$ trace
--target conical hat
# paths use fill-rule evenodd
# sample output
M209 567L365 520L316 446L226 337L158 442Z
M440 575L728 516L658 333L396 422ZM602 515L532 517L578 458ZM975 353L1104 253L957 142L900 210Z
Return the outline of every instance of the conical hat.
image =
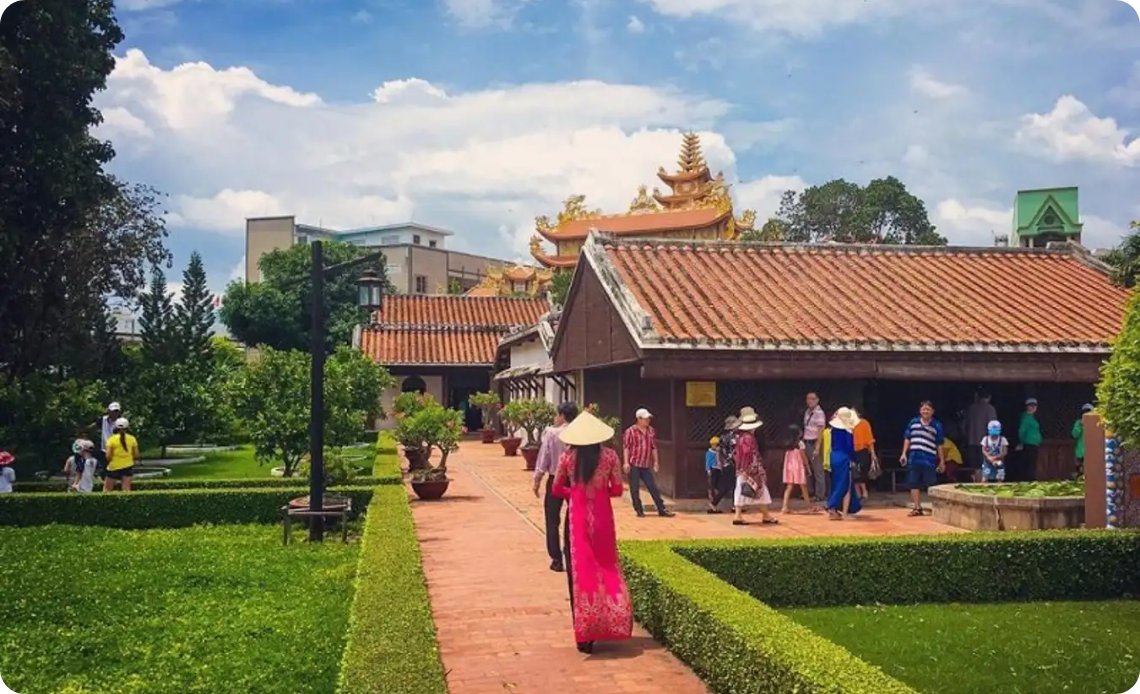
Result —
M560 432L559 437L562 442L570 446L587 446L605 443L613 439L615 433L614 429L586 410L580 414Z

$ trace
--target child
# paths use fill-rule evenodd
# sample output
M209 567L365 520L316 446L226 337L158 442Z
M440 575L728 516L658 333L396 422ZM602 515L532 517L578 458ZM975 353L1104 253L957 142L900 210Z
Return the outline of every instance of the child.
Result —
M818 513L819 509L812 505L808 485L808 479L811 473L806 454L806 446L803 440L801 429L796 425L789 425L785 445L786 449L783 466L783 482L785 486L782 514L790 514L790 500L795 486L799 487L810 513Z
M705 459L706 473L708 480L708 491L709 501L708 514L718 514L722 513L718 506L724 495L722 491L722 466L719 453L720 436L713 436L710 440Z
M14 456L8 452L0 450L0 494L13 492L13 487L16 477L12 466L14 462Z
M1002 427L999 421L994 420L989 422L987 426L987 436L982 439L981 444L983 456L982 471L983 483L1004 482L1006 473L1004 463L1006 457L1008 453L1009 442L1002 434Z
M70 489L80 493L89 493L93 491L95 471L98 462L93 455L94 443L88 440L77 440L73 447L78 447L78 453L68 460L68 464L73 472L74 480Z
M66 459L63 470L67 480L69 489L75 490L79 475L78 470L81 465L81 449L82 439L77 439L73 442L72 449L72 455Z

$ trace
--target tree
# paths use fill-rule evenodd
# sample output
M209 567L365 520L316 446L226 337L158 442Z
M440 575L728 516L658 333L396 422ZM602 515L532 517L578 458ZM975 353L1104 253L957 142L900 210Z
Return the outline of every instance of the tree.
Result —
M304 245L295 245L287 249L274 251L263 256L260 262L263 280L259 283L232 282L227 288L219 315L235 338L247 345L266 345L278 350L309 350L311 291L310 277L311 263L310 247ZM357 306L357 280L364 267L348 269L326 279L324 289L327 351L331 353L339 345L348 344L355 326L367 320L367 314ZM359 257L364 251L355 245L337 242L324 242L323 254L326 266L343 262ZM391 293L394 289L387 278L385 264L381 262L371 266L385 282L385 291Z
M213 357L211 340L214 319L213 296L208 289L206 275L200 254L195 251L191 255L188 265L183 274L183 288L181 300L174 310L171 336L174 341L175 358L179 361L187 362L199 369L204 376L209 371Z
M1115 435L1119 436L1128 448L1140 447L1140 408L1135 407L1140 398L1140 293L1133 292L1127 302L1122 330L1114 342L1111 356L1102 368L1100 381L1097 387L1098 409Z
M564 306L573 276L573 271L565 268L558 268L553 271L551 280L548 291L550 301L553 306Z
M1130 226L1133 231L1115 248L1106 255L1105 260L1114 270L1114 280L1126 287L1134 287L1140 275L1140 220L1130 222Z
M740 241L751 242L755 242L774 243L783 241L788 233L787 224L777 218L773 217L767 220L760 230L751 230L743 233L740 237Z
M91 427L106 405L106 390L100 381L82 383L76 379L59 379L47 374L33 374L17 380L0 372L0 440L5 448L16 455L19 469L30 472L43 469L59 470L73 440L81 436L98 441L99 433Z
M287 477L292 475L309 449L310 379L310 358L307 352L278 350L265 346L257 359L243 370L235 389L236 410L250 436L259 460L279 462L283 467ZM386 370L356 350L343 345L325 364L325 445L336 448L349 445L361 439L369 420L382 414L380 404L382 393L394 383Z
M124 37L114 17L112 0L47 0L13 5L5 12L0 31L0 191L0 320L6 335L0 343L0 369L16 378L45 370L63 379L78 341L89 340L103 318L106 297L131 298L143 282L144 264L168 259L161 243L166 233L151 190L126 185L102 171L114 154L111 144L94 139L90 129L101 121L100 112L91 105L94 93L103 88L114 65L113 49Z
M947 240L937 233L929 218L923 202L907 191L905 185L894 177L872 180L866 187L840 179L800 191L785 191L776 217L764 225L770 235L779 230L782 240L800 243L836 242L872 244L945 245Z
M149 291L140 296L141 315L139 321L139 326L143 358L147 366L161 367L174 363L175 359L174 311L171 294L168 290L164 273L157 266L152 269Z

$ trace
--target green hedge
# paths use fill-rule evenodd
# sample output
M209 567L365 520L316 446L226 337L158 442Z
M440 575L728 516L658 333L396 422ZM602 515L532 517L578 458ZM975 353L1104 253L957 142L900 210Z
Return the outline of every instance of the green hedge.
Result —
M54 524L115 527L128 529L175 528L204 524L230 524L275 523L281 520L281 509L289 500L305 495L301 489L280 487L264 489L204 489L77 494L43 493L8 494L0 496L0 526L36 526ZM357 513L366 507L377 487L353 486L333 488L329 492L349 496Z
M359 564L356 595L351 609L348 636L338 683L338 694L447 694L446 676L443 670L413 521L405 489L390 486L377 488L367 514Z
M373 476L379 484L403 484L403 474L399 457L395 449L387 449L378 446L373 468Z
M307 488L309 483L307 479L299 477L271 477L248 479L188 479L170 478L139 480L133 481L133 489L137 491L179 490L188 489L240 489ZM43 482L20 482L15 485L15 492L63 492L66 488L66 483L62 481L45 481ZM384 476L369 475L356 477L350 486L368 486L399 483L390 475Z
M1021 601L1108 599L1140 594L1140 533L1115 531L1040 531L1025 533L984 533L861 539L841 538L758 542L685 542L673 544L677 552L738 588L773 607L817 607L862 604L905 604L951 602L982 603Z
M667 543L636 543L623 544L622 561L631 592L636 619L705 681L711 691L744 694L918 694L915 690L800 624L748 596L673 551ZM792 580L781 576L780 585L787 586Z

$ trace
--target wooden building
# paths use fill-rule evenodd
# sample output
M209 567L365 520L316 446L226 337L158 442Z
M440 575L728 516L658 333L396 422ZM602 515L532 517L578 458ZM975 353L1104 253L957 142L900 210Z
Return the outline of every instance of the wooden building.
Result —
M713 176L703 156L699 136L694 133L684 134L677 170L671 173L660 167L656 176L670 188L667 194L655 188L650 196L646 186L641 186L626 213L605 215L601 210L589 210L582 195L571 196L553 224L545 215L536 218L536 234L531 241L531 254L546 268L574 268L582 246L591 230L628 238L659 238L721 240L738 238L739 234L752 229L756 219L755 211L745 210L738 218L734 216L729 187L722 173ZM554 245L554 254L548 254L544 248L544 241Z
M386 298L383 311L374 316L374 322L357 330L354 342L366 354L389 370L396 378L396 389L385 395L384 408L389 412L395 396L401 391L417 391L429 393L445 406L466 411L466 426L473 432L482 426L481 414L477 408L469 408L467 400L471 394L490 390L498 346L503 337L526 326L534 325L550 308L547 300L538 298L478 297L438 295L398 295ZM381 426L392 426L390 419Z
M816 391L829 411L844 405L855 407L873 423L884 460L898 459L903 427L925 399L934 401L938 416L950 429L979 386L989 389L1011 441L1025 397L1036 396L1046 441L1038 463L1043 477L1061 477L1073 468L1073 442L1069 433L1083 403L1091 401L1101 365L1120 326L1127 293L1110 282L1106 268L1081 247L1071 244L1043 249L815 245L805 246L632 239L591 234L584 246L551 351L555 372L576 374L581 398L621 417L628 426L637 407L648 407L655 415L662 460L661 487L676 498L704 497L703 451L726 417L747 405L756 407L765 421L762 435L773 494L780 490L782 444L788 425L798 422L805 393Z

